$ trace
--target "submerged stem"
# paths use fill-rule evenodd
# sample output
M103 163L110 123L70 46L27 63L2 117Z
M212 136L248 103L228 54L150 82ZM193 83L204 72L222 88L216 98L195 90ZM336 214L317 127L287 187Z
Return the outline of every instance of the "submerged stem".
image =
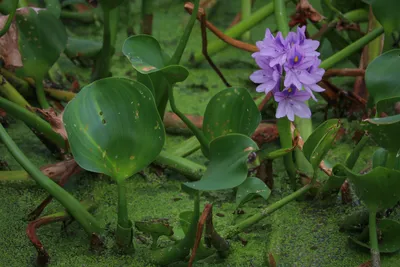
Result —
M370 244L371 250L370 248L371 253L372 263L372 267L380 267L380 258L378 242L377 236L376 221L376 212L374 211L370 211L369 216L369 234Z

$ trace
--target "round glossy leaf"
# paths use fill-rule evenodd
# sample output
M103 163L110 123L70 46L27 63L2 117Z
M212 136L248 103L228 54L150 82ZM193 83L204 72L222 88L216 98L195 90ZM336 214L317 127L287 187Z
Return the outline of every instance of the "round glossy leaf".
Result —
M357 196L360 198L371 212L376 212L382 209L393 207L400 199L400 171L393 170L382 167L377 167L367 174L361 175L350 170L342 165L337 165L333 170L334 174L338 172L342 172L346 173L350 182L354 185Z
M228 135L222 136L215 139L210 143L210 163L208 166L206 171L200 181L189 183L185 183L186 186L197 190L209 191L216 190L228 189L236 187L243 183L247 179L248 169L247 163L249 154L257 150L258 150L257 144L250 138L244 135L238 134L230 134Z
M212 98L208 104L204 115L203 130L204 134L210 141L220 136L223 136L232 133L238 133L250 136L252 135L259 124L261 119L261 116L256 104L246 89L242 88L228 88L218 93Z
M67 35L64 26L60 20L49 11L45 10L35 10L31 8L25 8L19 10L16 15L16 20L18 28L19 38L19 47L22 58L23 66L22 70L25 76L32 77L36 80L42 80L50 68L55 63L66 46L67 40Z
M254 177L248 177L242 184L238 186L238 189L236 195L236 203L237 207L238 207L249 201L258 195L267 200L271 193L271 191L268 187L263 181L258 178Z
M380 118L375 118L364 120L363 128L368 131L374 141L382 147L396 154L400 148L400 137L399 139L400 131L400 115L394 115L396 116L391 116Z
M370 0L370 1L374 15L376 18L382 25L387 33L391 33L394 31L400 31L400 18L398 12L400 9L400 1L396 0Z
M400 68L400 49L396 49L387 52L381 55L370 63L366 71L365 78L366 84L370 97L370 102L377 106L377 109L379 113L390 101L386 101L394 99L400 98L400 76L398 71Z
M377 226L379 233L380 238L379 243L379 252L384 253L392 253L397 252L400 248L400 223L396 221L388 219L385 219L378 221ZM359 240L352 237L351 236L350 240L359 245L366 248L370 249L370 244L365 242L369 240ZM369 234L364 235L369 237Z
M339 120L335 119L330 120L326 121L319 126L314 130L306 141L303 147L303 151L304 155L311 164L314 170L318 167L321 161L329 150L330 150L333 145L335 139L340 127Z
M152 93L142 84L128 79L120 78L107 78L95 82L84 87L78 95L67 105L63 117L71 149L75 159L82 168L91 171L106 174L116 179L124 179L143 169L155 159L162 149L165 138L163 123L157 111Z

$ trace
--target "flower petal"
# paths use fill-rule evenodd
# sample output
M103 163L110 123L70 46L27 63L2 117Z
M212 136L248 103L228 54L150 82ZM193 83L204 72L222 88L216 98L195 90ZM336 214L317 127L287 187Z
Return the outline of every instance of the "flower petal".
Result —
M311 116L311 111L307 105L303 102L297 101L293 101L291 106L292 108L292 109L296 115L297 116L301 118L310 118Z
M281 118L286 116L287 114L287 102L285 101L283 101L279 103L276 111L276 118Z

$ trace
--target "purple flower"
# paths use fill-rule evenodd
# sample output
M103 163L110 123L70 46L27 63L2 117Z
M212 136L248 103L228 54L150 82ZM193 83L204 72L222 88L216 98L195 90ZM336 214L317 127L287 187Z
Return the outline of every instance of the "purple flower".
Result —
M310 98L310 94L305 91L299 91L296 87L292 85L281 92L275 92L274 97L275 101L279 103L276 113L276 118L281 118L287 116L290 121L294 121L294 117L295 115L301 118L311 118L311 112L308 106L304 102Z
M325 72L325 70L321 68L318 68L321 62L318 58L314 60L314 64L309 68L306 70L310 73L319 81L321 80ZM304 84L304 88L311 96L316 102L317 100L315 96L314 97L313 91L316 92L322 92L325 90L316 83L311 83L313 84Z
M273 67L278 64L282 66L286 61L288 46L287 48L286 42L281 33L279 32L276 37L273 37L273 36L268 28L266 31L265 37L261 45L260 43L258 47L260 50L259 54L260 56L270 58L270 64L269 62L270 67Z
M259 84L256 89L257 92L263 92L267 94L271 91L279 91L280 80L281 76L281 68L278 66L272 68L268 65L264 65L264 68L260 70L255 71L252 75L251 73L250 80L251 80L255 83Z
M310 67L314 65L314 61L318 58L312 57L306 57L304 52L299 45L295 44L288 54L287 64L286 62L285 67L286 74L284 83L285 87L289 87L293 84L297 88L302 88L303 85L306 84L308 85L317 83L321 78L320 76L313 72L308 71Z

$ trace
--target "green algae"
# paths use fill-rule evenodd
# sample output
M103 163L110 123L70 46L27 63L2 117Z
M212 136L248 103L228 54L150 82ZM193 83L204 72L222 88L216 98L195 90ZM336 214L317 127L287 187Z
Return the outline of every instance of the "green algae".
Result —
M266 253L273 253L280 266L358 266L370 258L368 251L357 248L348 243L347 234L339 232L339 224L345 216L359 210L361 206L336 204L328 206L309 200L301 200L289 204L244 232L240 236L248 241L246 247L237 239L231 240L232 251L226 260L221 260L213 256L207 261L198 262L195 266L265 266L263 260ZM65 187L79 199L94 198L98 205L95 215L107 230L105 238L106 250L98 255L89 251L89 238L77 222L70 225L66 231L61 231L61 224L52 224L39 229L38 235L51 257L50 266L133 266L138 267L153 266L146 261L147 255L146 247L150 247L150 239L146 245L135 239L137 249L135 255L120 255L112 249L114 244L113 231L116 225L117 194L116 185L110 178L100 175L84 173L73 177ZM26 216L48 195L45 191L37 187L34 182L0 184L0 266L14 267L33 266L37 253L24 234L27 223ZM185 180L183 176L168 170L159 178L151 168L145 170L146 178L138 175L127 180L127 192L129 213L132 221L148 218L166 218L176 230L179 224L179 214L184 211L191 210L193 200L179 188ZM201 207L208 201L214 203L214 214L221 213L224 217L214 216L214 222L218 231L255 213L262 207L277 200L290 193L286 180L285 171L281 160L275 160L274 171L277 175L275 187L268 201L257 199L243 206L244 215L232 215L235 207L234 194L232 191L204 193L201 199ZM202 64L199 69L190 69L191 74L186 82L178 84L175 88L177 102L183 112L202 115L210 97L225 87L218 77L206 64ZM183 13L182 3L171 4L167 1L158 1L154 23L154 35L170 55L189 16L170 16ZM223 66L223 72L231 84L248 88L253 92L254 86L248 82L248 77L255 67L249 54L229 47L214 57L218 65ZM30 131L26 126L19 122L12 124L7 130L22 150L38 167L55 161L51 154ZM113 59L112 71L115 75L135 78L128 60L119 52L124 40L127 36L124 30L118 33L116 54ZM228 11L224 3L217 5L210 19L219 27L227 27L239 8L236 3ZM339 145L328 154L328 162L343 162L352 147L350 141ZM74 27L69 29L80 36L90 36L96 40L101 40L101 27ZM191 53L200 49L200 32L197 24L182 62L187 63ZM89 70L75 67L68 64L62 64L66 71L78 74L81 84L89 83ZM368 163L375 147L371 145L366 148L355 166L355 170L362 170ZM265 27L274 28L273 18L267 18L260 27L253 28L252 33L253 39L260 39L263 35ZM17 170L21 168L0 143L0 159L7 161L11 169ZM382 255L382 266L398 266L400 254ZM167 136L166 149L180 142L187 137ZM62 207L55 201L46 209L45 214L59 211ZM200 163L206 163L199 150L188 158ZM161 238L159 244L163 246L172 243L167 238ZM315 118L315 123L322 122L322 116L318 114ZM400 211L396 210L392 216L400 219ZM319 180L327 179L325 175L320 171ZM135 10L139 10L136 0L132 5ZM187 266L178 263L171 266ZM267 118L274 114L263 115ZM255 1L259 6L261 1ZM269 145L276 147L275 143Z

